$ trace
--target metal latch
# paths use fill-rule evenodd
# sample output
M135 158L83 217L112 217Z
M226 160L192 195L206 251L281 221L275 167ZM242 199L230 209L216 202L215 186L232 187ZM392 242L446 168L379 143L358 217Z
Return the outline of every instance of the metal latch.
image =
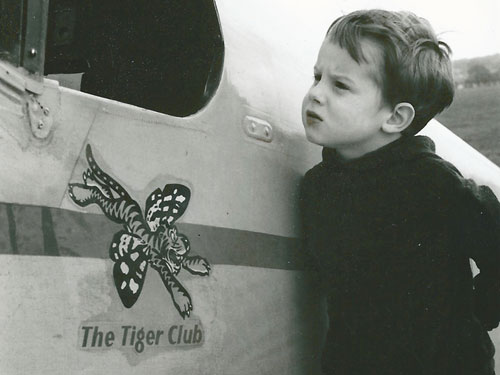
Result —
M272 126L266 121L255 117L249 116L245 116L243 123L245 133L249 136L256 139L267 142L271 142L273 137Z

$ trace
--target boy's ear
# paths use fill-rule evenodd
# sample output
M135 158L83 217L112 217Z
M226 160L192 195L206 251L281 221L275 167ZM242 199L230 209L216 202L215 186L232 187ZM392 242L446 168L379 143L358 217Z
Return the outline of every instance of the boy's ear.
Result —
M409 103L403 102L397 104L394 108L391 115L386 122L382 125L382 130L388 133L400 133L408 127L412 122L415 116L415 112L414 107Z

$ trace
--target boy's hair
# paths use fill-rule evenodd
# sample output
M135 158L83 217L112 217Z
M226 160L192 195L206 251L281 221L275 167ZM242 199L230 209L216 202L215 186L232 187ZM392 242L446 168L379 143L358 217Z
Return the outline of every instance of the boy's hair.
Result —
M410 125L402 134L414 135L426 125L428 121L447 107L452 103L454 94L454 84L450 59L451 49L446 43L438 40L431 26L428 21L409 12L394 12L376 9L356 11L335 20L328 30L326 37L348 51L351 57L358 63L368 62L362 51L361 40L367 39L377 44L381 52L382 60L379 65L376 81L380 85L385 102L392 107L401 102L407 102L413 105L415 112L415 117Z

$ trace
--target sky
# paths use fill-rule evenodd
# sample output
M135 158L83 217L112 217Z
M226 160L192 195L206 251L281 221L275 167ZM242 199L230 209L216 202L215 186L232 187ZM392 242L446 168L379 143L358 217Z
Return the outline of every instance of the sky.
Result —
M338 8L344 14L354 10L368 8L379 8L391 10L409 10L429 21L442 40L449 44L453 51L453 60L489 55L500 53L500 0L387 0L319 0L318 5L325 8L323 14L327 13L327 9L332 8L338 12Z
M231 17L238 13L238 29L252 33L257 29L271 46L299 50L307 62L307 66L311 65L310 57L315 57L328 27L337 17L355 10L375 8L410 11L428 20L438 35L439 39L447 43L452 49L452 60L492 55L500 53L500 0L308 0L260 0L246 1L225 0L219 2L218 7L228 9L227 15Z

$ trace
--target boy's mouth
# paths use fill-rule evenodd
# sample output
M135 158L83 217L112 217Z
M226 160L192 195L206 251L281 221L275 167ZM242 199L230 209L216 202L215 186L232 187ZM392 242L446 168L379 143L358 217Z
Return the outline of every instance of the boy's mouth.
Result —
M306 112L306 116L308 124L310 124L313 122L318 121L322 121L322 119L319 115L312 111L308 110Z

